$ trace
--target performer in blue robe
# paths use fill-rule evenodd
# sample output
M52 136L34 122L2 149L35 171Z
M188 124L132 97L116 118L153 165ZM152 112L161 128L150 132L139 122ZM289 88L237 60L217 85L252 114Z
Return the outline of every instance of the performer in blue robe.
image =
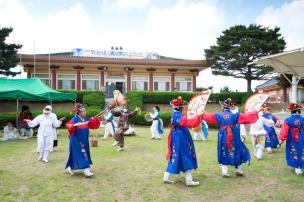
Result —
M168 139L168 150L166 158L168 161L168 166L163 179L165 183L174 183L174 181L170 180L170 174L178 174L182 171L185 175L186 183L187 186L195 186L199 185L199 181L193 181L191 173L192 170L197 169L197 161L195 149L190 132L189 132L188 128L195 128L200 124L202 120L201 116L197 116L193 118L188 120L182 113L183 106L186 104L179 96L177 100L173 100L170 104L174 107L174 111L172 116L171 121L170 131Z
M274 125L273 127L269 127L266 125L264 125L264 129L265 129L267 133L265 137L265 147L268 153L272 153L272 148L278 148L279 144L279 140L275 130ZM273 115L269 112L269 107L265 104L263 107L263 117L267 119L272 119L274 122L276 127L277 126L280 124L280 123L278 119Z
M250 162L250 154L245 144L241 141L239 124L250 124L256 122L258 118L258 114L256 111L247 113L232 112L233 105L231 100L230 98L220 103L223 108L223 112L213 114L205 113L203 114L203 118L207 123L214 124L218 124L220 127L218 134L218 161L221 165L222 169L222 177L229 177L228 168L228 164L236 167L236 176L243 176L243 172L241 168L241 164L246 162Z
M295 170L296 175L300 175L303 174L304 164L304 119L301 115L300 112L301 114L302 105L300 104L295 103L291 103L288 108L291 112L291 116L284 121L280 134L280 140L282 141L281 144L286 140L286 159L288 166L293 167Z
M66 166L66 168L71 175L73 175L75 170L83 170L86 177L90 177L94 174L90 172L90 166L92 162L90 154L89 141L89 129L95 129L99 128L100 122L99 118L92 118L87 117L85 109L82 105L78 104L75 108L76 114L70 121L66 123L67 130L68 128L70 141L69 146L69 157Z

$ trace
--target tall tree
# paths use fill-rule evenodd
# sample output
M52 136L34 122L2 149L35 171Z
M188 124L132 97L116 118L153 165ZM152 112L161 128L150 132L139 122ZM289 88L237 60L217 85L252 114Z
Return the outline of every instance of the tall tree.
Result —
M13 30L13 28L7 28L3 27L5 28L0 28L0 75L10 76L14 76L21 73L22 72L15 72L10 70L15 67L16 67L18 61L17 56L18 48L19 50L22 46L18 44L10 44L6 43L6 39L10 34Z
M205 54L208 64L211 65L213 75L221 75L237 78L247 79L247 92L251 92L251 82L254 80L263 80L269 78L274 73L271 67L252 64L247 64L262 56L265 56L283 51L285 49L286 43L284 39L279 32L280 28L276 27L272 29L258 25L250 25L247 27L243 25L237 25L223 31L221 36L217 38L216 45L211 46L209 49L205 49Z

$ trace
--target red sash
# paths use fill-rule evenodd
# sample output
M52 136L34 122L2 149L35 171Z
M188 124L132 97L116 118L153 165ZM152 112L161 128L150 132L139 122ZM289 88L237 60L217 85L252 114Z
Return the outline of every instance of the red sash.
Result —
M299 128L291 128L292 130L292 136L295 142L298 143L299 139L299 132L300 132Z
M234 125L229 125L227 126L220 126L220 128L225 129L226 133L226 146L228 149L232 148L232 144L233 136L232 129L236 126Z

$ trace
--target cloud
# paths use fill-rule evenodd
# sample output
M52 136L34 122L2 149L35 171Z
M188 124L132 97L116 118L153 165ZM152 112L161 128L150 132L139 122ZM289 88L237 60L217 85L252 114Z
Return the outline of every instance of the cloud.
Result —
M225 12L214 4L208 3L204 1L202 2L192 2L183 0L179 0L173 7L163 8L154 7L149 11L145 28L145 36L150 48L165 54L183 58L202 59L203 57L203 49L208 47L215 42L216 38L221 32L227 23L224 16Z
M120 9L127 9L134 8L139 9L147 7L151 2L151 0L102 0L102 5L104 6L108 6L110 5Z
M303 36L304 30L304 1L296 0L289 3L284 3L281 7L275 8L272 6L268 7L267 6L257 18L256 22L265 26L273 27L277 26L281 28L281 32L287 42L287 49L291 49L298 48L304 46L304 40Z

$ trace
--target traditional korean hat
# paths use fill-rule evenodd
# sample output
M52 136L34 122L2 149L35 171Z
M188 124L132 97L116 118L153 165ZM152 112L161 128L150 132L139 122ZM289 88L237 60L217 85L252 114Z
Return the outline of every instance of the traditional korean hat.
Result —
M228 109L232 109L234 106L231 98L227 98L227 99L223 101L219 101L220 105L224 108Z
M72 112L77 113L81 113L79 112L85 111L85 107L81 104L79 103L78 102L72 110Z
M180 95L178 98L171 101L170 104L171 106L176 107L183 107L187 105L187 102L183 100L183 99Z
M49 105L45 106L45 108L43 109L43 113L46 114L50 114L52 111L52 107Z
M288 107L288 108L290 111L294 111L301 110L303 108L301 104L299 103L290 103Z

